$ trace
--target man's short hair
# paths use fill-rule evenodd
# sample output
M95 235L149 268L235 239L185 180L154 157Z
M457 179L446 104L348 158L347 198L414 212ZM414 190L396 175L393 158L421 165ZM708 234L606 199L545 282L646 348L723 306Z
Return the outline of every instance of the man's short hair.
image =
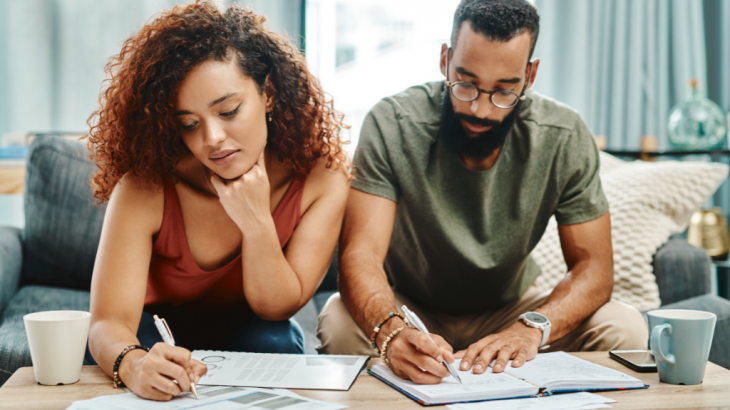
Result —
M473 30L493 41L506 42L525 32L529 32L532 39L530 58L533 54L539 31L539 16L535 7L526 0L462 0L455 12L451 38L452 47L456 46L459 32L464 21L469 21Z

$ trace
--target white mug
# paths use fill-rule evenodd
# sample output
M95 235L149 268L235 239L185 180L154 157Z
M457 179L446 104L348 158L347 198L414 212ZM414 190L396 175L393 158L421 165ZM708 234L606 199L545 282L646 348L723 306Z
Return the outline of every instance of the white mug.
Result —
M86 349L91 316L89 312L65 310L32 313L24 316L24 322L36 379L39 384L46 385L70 384L78 382Z

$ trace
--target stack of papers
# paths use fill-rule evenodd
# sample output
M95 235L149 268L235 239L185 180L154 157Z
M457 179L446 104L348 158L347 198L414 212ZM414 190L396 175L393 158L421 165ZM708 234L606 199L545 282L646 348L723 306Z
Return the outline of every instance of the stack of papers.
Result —
M191 357L208 366L208 373L200 378L198 385L204 385L254 387L292 389L348 390L369 361L369 356L324 355L276 354L233 352L194 350Z
M159 410L180 410L196 408L203 410L226 410L247 409L253 406L258 409L303 410L337 410L347 407L305 398L287 390L273 389L262 389L238 387L210 386L198 386L199 400L190 393L184 393L167 402L160 402L143 399L131 393L116 395L103 396L88 400L74 402L67 410L138 410L142 409Z

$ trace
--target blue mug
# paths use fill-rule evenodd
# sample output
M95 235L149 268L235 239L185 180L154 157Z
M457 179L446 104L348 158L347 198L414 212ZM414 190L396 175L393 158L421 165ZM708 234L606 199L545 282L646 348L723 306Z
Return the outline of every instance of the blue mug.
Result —
M690 385L699 384L703 381L705 370L708 361L716 320L716 315L709 312L691 310L669 309L651 311L647 313L649 324L651 330L650 343L651 350L657 361L657 367L660 380L665 383Z

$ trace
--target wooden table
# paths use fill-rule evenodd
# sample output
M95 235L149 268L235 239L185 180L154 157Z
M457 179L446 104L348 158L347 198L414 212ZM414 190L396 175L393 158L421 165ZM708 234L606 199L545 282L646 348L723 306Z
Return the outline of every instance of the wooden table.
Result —
M593 352L589 353L573 353L576 356L613 369L619 370L638 378L651 385L648 389L642 390L603 392L598 394L617 400L609 405L617 409L730 409L730 371L711 363L707 367L703 384L693 386L679 386L659 382L657 373L636 373L609 358L607 352ZM84 366L79 384L63 386L42 386L37 384L31 367L20 368L0 389L0 409L64 409L74 401L93 398L98 396L123 393L124 390L112 388L110 378L103 373L98 366ZM303 396L324 401L346 405L353 409L421 409L425 408L371 376L363 373L348 392L333 391L292 390ZM433 408L445 408L441 406Z

